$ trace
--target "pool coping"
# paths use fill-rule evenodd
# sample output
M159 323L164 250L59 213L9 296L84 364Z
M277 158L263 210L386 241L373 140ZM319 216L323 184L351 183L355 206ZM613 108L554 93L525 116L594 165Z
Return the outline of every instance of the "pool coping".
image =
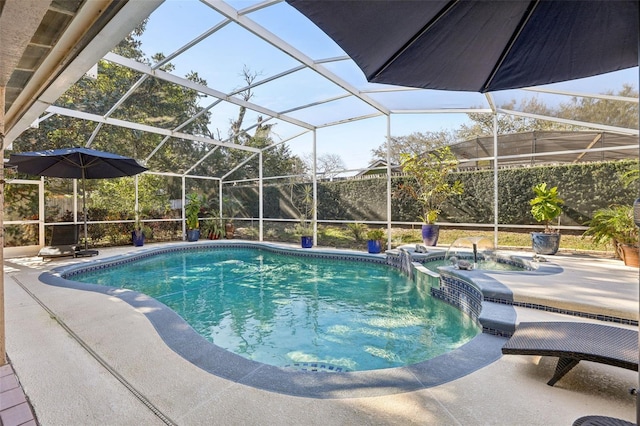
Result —
M213 375L245 385L264 390L294 396L327 399L380 396L407 392L432 387L463 377L498 360L502 356L501 348L506 340L504 337L481 333L459 348L429 360L403 367L375 370L337 373L300 371L268 365L249 360L219 347L202 337L176 313L157 300L138 292L73 281L64 277L78 271L96 268L103 268L115 262L127 262L167 251L190 250L215 246L262 247L297 255L343 258L380 263L385 263L385 255L326 249L301 249L275 244L244 241L204 241L195 243L178 243L162 248L147 248L136 252L59 267L39 275L39 281L49 285L99 293L115 297L127 303L147 318L168 347L187 361ZM514 314L509 316L515 322L515 310L509 306L504 306Z

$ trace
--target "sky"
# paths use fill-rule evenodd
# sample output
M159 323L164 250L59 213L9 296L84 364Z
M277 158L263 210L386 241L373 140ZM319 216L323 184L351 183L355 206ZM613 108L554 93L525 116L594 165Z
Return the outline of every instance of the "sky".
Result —
M208 82L209 86L226 94L244 85L241 73L244 66L257 73L257 81L300 65L297 61L234 24L229 24L171 61L176 67L174 73L183 76L194 70ZM149 57L158 51L168 55L222 21L219 14L196 0L166 0L150 17L142 41L142 49ZM371 151L385 142L387 131L387 118L382 116L319 129L317 133L317 154L338 154L349 169L365 168L372 160ZM331 40L292 7L283 2L252 13L248 17L277 35L314 60L343 56L344 52ZM311 71L305 70L255 88L252 102L276 111L285 111L298 105L303 105L340 95L343 91ZM488 107L485 95L473 93L431 91L416 91L399 94L376 94L371 96L394 108L406 105L416 109ZM468 121L466 114L393 114L391 122L391 136L398 136L412 133L454 129ZM323 107L319 106L287 114L316 125L341 120L353 115L365 115L375 112L372 108L353 101L336 101ZM609 90L618 91L625 82L638 88L638 67L626 71L549 86L585 93L602 93ZM324 65L330 70L360 90L384 86L367 83L361 71L349 60ZM229 104L213 108L211 127L226 135L230 120L237 116L237 107ZM287 141L293 153L302 156L309 155L312 150L312 135L308 134ZM303 130L281 121L274 128L276 141L285 140ZM505 91L494 94L497 104L532 94L522 91ZM241 0L228 3L239 10L258 2ZM567 102L570 97L544 96L546 102ZM258 113L248 112L244 123L254 123ZM201 101L204 107L215 100L208 98Z

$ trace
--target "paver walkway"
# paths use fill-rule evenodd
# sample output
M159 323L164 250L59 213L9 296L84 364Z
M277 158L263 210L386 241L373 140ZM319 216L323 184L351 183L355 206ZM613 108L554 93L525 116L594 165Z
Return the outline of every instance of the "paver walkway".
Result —
M25 396L24 392L10 363L0 366L0 425L5 426L36 426L37 424L31 407Z

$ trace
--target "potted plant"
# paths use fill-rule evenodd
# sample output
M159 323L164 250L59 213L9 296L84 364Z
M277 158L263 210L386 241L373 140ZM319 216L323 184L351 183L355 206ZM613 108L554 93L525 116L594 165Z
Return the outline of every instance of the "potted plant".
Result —
M309 248L313 247L313 222L307 220L303 218L294 228L294 234L300 236L301 240L301 248Z
M193 242L198 240L200 236L199 221L198 215L199 215L202 204L202 198L195 192L188 195L186 201L185 210L187 233L187 241Z
M451 196L463 194L463 184L458 180L451 183L448 176L457 169L458 161L455 155L448 146L443 146L425 155L401 153L401 165L403 172L407 174L413 178L413 185L401 185L400 190L408 195L419 203L421 212L419 218L422 223L422 235L424 244L430 246L436 246L439 234L439 227L436 223L442 207Z
M613 205L607 208L596 210L591 220L585 223L589 228L584 232L583 236L590 236L596 244L598 243L610 241L613 245L617 255L624 261L625 265L639 267L639 239L638 228L635 224L633 218L633 208L629 206L619 205Z
M144 245L145 235L145 233L140 223L141 222L136 221L136 224L134 228L134 231L131 232L132 240L134 246L139 247Z
M240 201L236 198L232 196L223 196L223 204L226 217L227 215L227 220L224 227L225 229L225 236L228 240L234 238L235 230L235 226L233 220L237 215L240 209L241 205Z
M294 234L301 237L301 248L310 248L313 246L314 224L315 224L314 220L313 191L311 185L304 185L300 194L294 194L294 187L293 183L290 187L293 206L298 211L299 222L294 229Z
M532 247L536 254L552 255L558 252L561 236L559 231L551 228L551 222L561 215L563 200L559 197L557 186L550 187L544 182L532 187L536 197L530 200L531 214L536 221L543 223L545 227L543 232L531 232Z
M372 229L367 232L368 246L368 252L376 254L381 252L382 248L382 241L385 235L385 231L382 229Z
M207 221L206 234L208 238L214 240L221 239L223 235L223 229L222 224L220 219L212 219Z

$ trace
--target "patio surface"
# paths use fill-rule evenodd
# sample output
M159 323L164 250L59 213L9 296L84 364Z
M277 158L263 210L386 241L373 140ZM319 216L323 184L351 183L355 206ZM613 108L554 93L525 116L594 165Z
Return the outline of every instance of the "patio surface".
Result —
M44 262L39 258L5 259L5 290L7 351L17 378L34 409L38 422L43 425L145 425L160 424L291 425L398 424L479 425L571 425L574 420L585 415L601 415L636 421L635 397L629 394L629 388L637 387L638 372L583 361L553 387L545 385L555 369L556 359L531 356L505 356L456 380L417 390L386 394L377 388L378 396L315 398L288 395L259 389L206 372L185 359L167 346L141 308L135 308L118 297L44 284L38 278L41 273L63 265L94 260L95 258L80 259L66 258ZM546 256L559 272L528 277L505 274L489 274L513 291L515 301L568 310L586 311L638 320L638 268L625 267L621 261L574 255ZM595 321L582 318L516 306L517 321ZM100 249L99 259L137 250L132 247ZM25 424L25 420L6 421L5 392L0 397L0 413L6 426ZM0 383L12 374L0 369ZM367 384L352 383L354 389ZM634 329L638 327L606 323ZM506 340L498 337L486 336L490 339Z

